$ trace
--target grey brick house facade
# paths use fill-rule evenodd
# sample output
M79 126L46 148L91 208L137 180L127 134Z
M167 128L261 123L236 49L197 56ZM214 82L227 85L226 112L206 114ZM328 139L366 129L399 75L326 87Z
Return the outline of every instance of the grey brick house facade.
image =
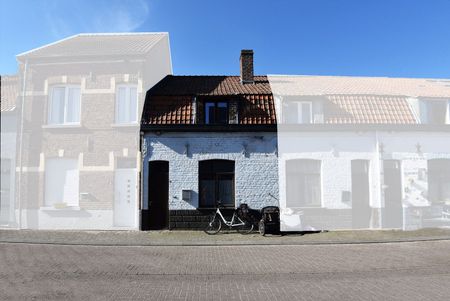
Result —
M165 76L172 73L168 37L168 33L133 33L129 34L80 34L18 55L20 76L24 84L20 89L22 93L19 102L23 110L23 118L20 122L17 167L17 180L16 219L19 228L59 229L138 229L138 179L140 170L139 135L139 119L142 109L145 91Z

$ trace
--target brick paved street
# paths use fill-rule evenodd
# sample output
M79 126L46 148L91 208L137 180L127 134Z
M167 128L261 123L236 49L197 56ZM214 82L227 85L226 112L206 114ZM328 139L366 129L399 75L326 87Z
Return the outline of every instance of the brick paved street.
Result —
M363 300L448 300L450 293L450 241L437 241L346 245L262 246L153 246L131 247L4 244L0 244L0 300L63 300L72 299L85 300L150 299L161 300Z

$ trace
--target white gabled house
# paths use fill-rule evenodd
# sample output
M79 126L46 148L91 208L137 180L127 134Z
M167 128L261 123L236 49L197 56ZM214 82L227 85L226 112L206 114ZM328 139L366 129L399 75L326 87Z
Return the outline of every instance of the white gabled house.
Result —
M146 90L172 72L168 33L101 33L95 34L79 34L17 55L20 82L18 104L20 110L17 133L16 180L13 225L18 228L41 229L138 229L140 154L139 122Z

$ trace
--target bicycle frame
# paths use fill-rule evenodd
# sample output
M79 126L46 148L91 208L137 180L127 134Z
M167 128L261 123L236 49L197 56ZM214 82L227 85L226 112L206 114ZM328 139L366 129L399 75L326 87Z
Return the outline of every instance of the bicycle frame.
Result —
M216 211L216 216L219 215L225 225L229 227L234 227L241 226L245 225L245 222L240 219L236 214L234 211L231 221L227 221L222 214L219 207ZM234 223L236 222L236 218L239 222L240 223Z

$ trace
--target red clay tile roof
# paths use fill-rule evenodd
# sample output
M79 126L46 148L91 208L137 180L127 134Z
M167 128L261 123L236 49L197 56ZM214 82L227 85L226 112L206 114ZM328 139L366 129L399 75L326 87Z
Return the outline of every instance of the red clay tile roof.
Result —
M274 103L272 95L245 95L245 105L241 105L238 116L239 118L239 124L249 124L253 125L260 124L276 124L276 116Z
M234 99L238 101L238 123L242 125L276 124L276 119L274 98L271 92L271 88L266 76L255 76L255 84L241 84L239 76L173 76L169 75L148 91L143 114L142 124L157 125L188 124L194 124L199 116L194 116L194 96L197 96L197 105L204 99L208 99L209 96L231 96L227 99ZM395 94L391 95L387 94L343 93L323 94L310 94L313 102L320 95L323 102L324 123L329 124L418 124L415 114L408 100L408 96ZM308 98L308 95L303 95L302 98ZM367 91L372 91L370 86Z
M157 125L170 124L193 124L192 96L155 96L157 97L152 97L150 101L146 101L144 111L142 122L144 124L153 124Z
M299 96L326 95L338 95L342 94L351 95L382 95L420 97L435 97L450 98L450 79L414 78L365 77L339 76L315 76L301 75L297 76L283 75L270 75L268 78L270 82L272 90L275 95L295 95Z
M13 111L16 107L16 103L18 95L18 77L16 76L1 76L1 103L0 108L1 106L1 111L4 112Z
M238 103L238 124L276 124L276 118L273 98L268 81L266 76L255 76L255 83L241 84L239 76L178 76L168 75L147 92L143 113L142 124L159 125L194 124L195 119L193 105L193 97L224 96L229 96L228 100L236 100Z
M327 100L324 105L324 115L325 123L336 124L413 124L417 123L406 97L398 96L381 96L359 95L326 95Z
M271 95L272 93L268 80L266 76L255 76L255 83L241 84L239 76L178 76L168 75L153 87L149 92L152 96L157 95L213 95L218 96L241 95Z

